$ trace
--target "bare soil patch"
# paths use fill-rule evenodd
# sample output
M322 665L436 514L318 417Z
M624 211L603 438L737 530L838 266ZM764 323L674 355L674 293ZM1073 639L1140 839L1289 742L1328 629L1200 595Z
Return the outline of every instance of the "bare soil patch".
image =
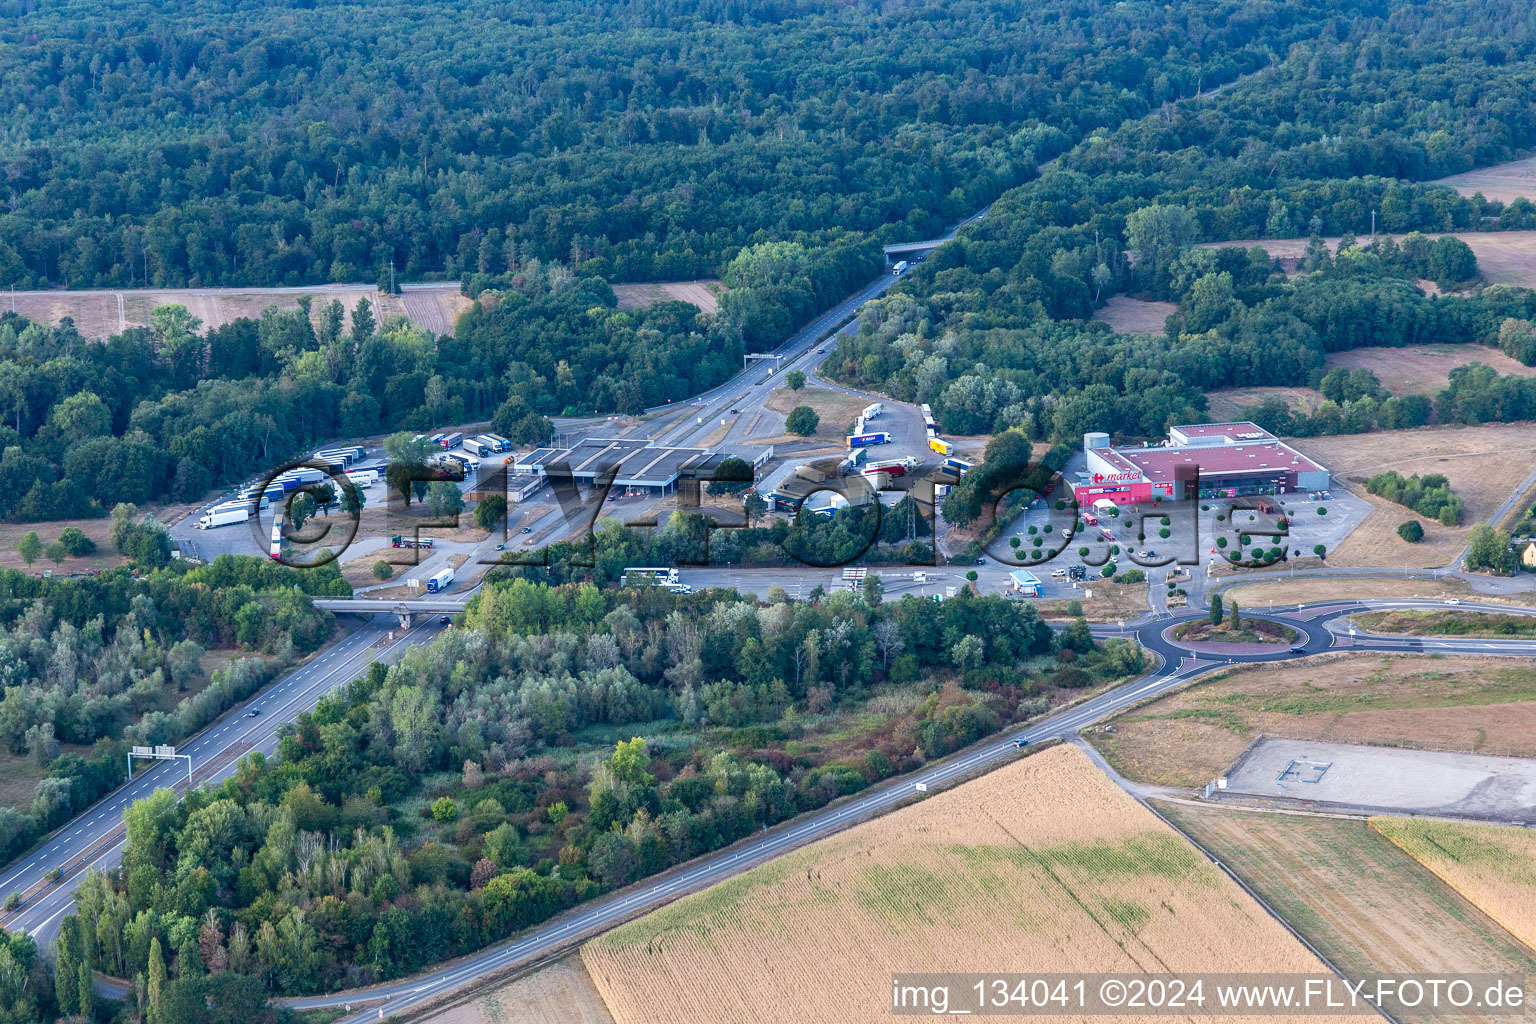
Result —
M1472 590L1464 581L1454 578L1432 580L1397 577L1299 577L1240 584L1221 590L1224 600L1237 600L1241 607L1257 611L1271 605L1284 606L1327 600L1420 598L1439 599L1472 595ZM1476 595L1479 601L1497 600L1484 595Z
M572 954L528 974L492 988L472 1001L449 1008L424 1018L420 1024L612 1024L613 1020L579 957Z
M1517 827L1481 825L1423 819L1388 817L1370 819L1371 826L1431 871L1484 912L1532 949L1536 949L1536 833Z
M712 279L682 282L618 284L612 286L620 310L640 309L664 300L682 301L693 305L705 313L712 314L718 310L719 296L725 289L719 280Z
M1284 917L1350 977L1376 974L1451 971L1528 974L1536 965L1536 958L1500 926L1362 821L1280 814L1267 814L1157 802L1158 809L1235 871ZM1390 1006L1398 1020L1444 1022L1447 1018ZM1465 1021L1495 1021L1498 1017L1469 1015L1457 1019Z
M1115 584L1106 579L1089 582L1086 589L1092 591L1092 598L1080 594L1076 599L1082 608L1082 616L1093 622L1129 621L1149 612L1147 583ZM1034 601L1040 616L1049 619L1075 618L1069 607L1072 599Z
M1536 156L1497 164L1443 178L1431 183L1449 185L1466 197L1479 192L1487 199L1501 201L1507 204L1520 197L1536 200Z
M1347 566L1428 568L1445 565L1463 549L1471 526L1490 517L1536 467L1536 438L1528 424L1491 424L1469 427L1437 427L1294 440L1293 445L1331 470L1334 487L1344 486L1376 507L1328 556L1333 563ZM1365 493L1364 483L1370 476L1392 469L1404 475L1440 473L1467 504L1462 526L1453 528L1422 518L1406 508ZM1396 535L1397 526L1408 519L1417 519L1425 529L1425 539L1413 545Z
M1104 306L1095 312L1092 319L1107 323L1115 330L1122 333L1163 334L1165 327L1165 321L1177 308L1176 304L1170 302L1141 300L1122 295L1116 295L1109 298Z
M600 936L583 947L583 958L607 1005L621 1024L656 1021L721 1022L762 1019L763 1006L782 1006L792 991L794 1020L812 1022L888 1021L891 972L975 970L977 964L1006 963L1014 971L1314 971L1317 960L1212 864L1099 772L1077 748L1063 745L1026 758L974 781L783 857Z
M1372 372L1387 390L1396 395L1413 394L1432 396L1447 386L1449 371L1474 362L1483 363L1502 375L1513 374L1528 376L1536 374L1536 367L1527 367L1497 349L1474 345L1437 344L1400 347L1372 347L1329 353L1325 360L1327 368L1366 369Z
M1271 665L1248 666L1230 670L1114 718L1111 731L1096 727L1086 734L1120 773L1138 782L1194 788L1220 775L1258 734L1354 744L1396 745L1519 756L1536 756L1536 668L1512 659L1336 653Z

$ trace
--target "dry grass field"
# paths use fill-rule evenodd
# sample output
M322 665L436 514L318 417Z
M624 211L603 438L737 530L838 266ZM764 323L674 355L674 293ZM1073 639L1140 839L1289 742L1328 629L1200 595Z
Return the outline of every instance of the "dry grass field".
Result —
M1536 833L1519 827L1483 825L1413 818L1380 817L1369 820L1373 828L1413 857L1528 946L1536 951Z
M1520 197L1536 200L1536 156L1494 165L1443 178L1431 183L1449 185L1463 195L1470 196L1480 191L1486 199L1502 201L1507 204Z
M1536 285L1536 231L1521 231L1449 233L1463 240L1474 251L1481 274L1487 282L1528 286ZM1304 252L1308 238L1287 239L1255 239L1203 244L1203 247L1237 247L1248 248L1257 245L1279 260L1287 273L1293 273ZM1336 236L1323 239L1331 251L1336 251L1339 240ZM1440 237L1440 233L1425 233L1430 238ZM1392 236L1399 241L1406 236L1399 234Z
M1149 611L1147 583L1117 584L1102 580L1092 582L1088 587L1094 596L1078 598L1084 617L1093 622L1108 622L1132 620ZM1033 601L1041 616L1047 619L1061 619L1074 617L1069 609L1070 600Z
M1393 973L1467 972L1529 974L1536 969L1536 957L1497 924L1363 821L1284 814L1251 813L1220 807L1203 807L1157 802L1158 809L1235 871L1292 925L1351 977ZM1449 1022L1450 1018L1391 1008L1400 1020ZM1497 1015L1455 1017L1461 1021L1494 1021Z
M454 335L458 317L472 305L472 301L462 294L456 281L442 284L405 286L400 295L390 300L400 303L403 313L415 323L437 335Z
M798 391L793 391L786 387L779 387L772 391L763 403L765 408L788 415L795 407L803 405L812 408L819 417L818 427L813 437L821 439L841 439L847 437L847 431L868 403L861 398L825 388L807 386Z
M1257 405L1273 397L1280 397L1291 410L1314 408L1323 401L1322 395L1313 389L1302 387L1278 387L1263 387L1224 388L1208 392L1208 418L1213 422L1231 421L1239 417L1243 408Z
M1362 368L1370 370L1388 391L1395 395L1414 394L1432 396L1447 386L1449 371L1474 362L1483 363L1502 375L1513 374L1528 376L1536 374L1536 367L1527 367L1497 349L1474 345L1436 344L1400 347L1372 347L1329 353L1325 361L1327 368L1341 367L1348 370Z
M126 559L116 553L109 540L110 518L102 518L34 523L0 523L0 567L26 570L39 574L51 569L57 574L108 568L126 563ZM61 564L56 564L43 556L29 568L17 552L18 543L28 532L36 531L45 548L59 537L60 533L67 527L76 527L97 544L97 551L81 557L69 557Z
M613 1017L609 1014L579 957L568 956L523 976L495 987L469 1002L431 1014L421 1019L421 1024L613 1024Z
M1094 313L1093 319L1107 323L1116 331L1123 333L1140 333L1163 334L1166 320L1177 308L1175 303L1168 302L1139 300L1122 295L1116 295L1109 298L1104 306Z
M1488 519L1536 467L1536 436L1527 424L1492 424L1470 427L1436 427L1294 440L1294 446L1330 469L1335 487L1345 486L1376 507L1330 554L1330 561L1338 565L1395 568L1425 568L1445 565L1462 550L1471 525ZM1364 484L1370 476L1392 469L1405 476L1437 473L1445 475L1467 505L1462 527L1448 528L1417 516L1406 508L1366 494ZM1398 524L1415 517L1424 525L1425 539L1415 545L1404 542L1395 534Z
M1095 727L1086 734L1117 770L1137 782L1191 788L1201 786L1222 773L1258 733L1341 743L1402 745L1536 757L1536 669L1523 661L1495 658L1340 653L1269 665L1249 666L1223 672L1114 718L1112 733Z
M790 1019L778 1007L802 1022L889 1021L891 972L972 970L1003 964L1009 971L1310 971L1320 969L1315 958L1211 863L1106 778L1073 746L1046 750L957 788L792 853L595 938L582 949L587 968L615 1019L624 1024Z
M1283 606L1327 600L1336 600L1463 597L1474 593L1465 582L1456 578L1432 580L1397 577L1299 577L1292 579L1279 579L1240 584L1221 590L1224 600L1235 600L1244 608L1260 610L1270 605ZM1502 600L1478 594L1478 601Z
M713 314L717 311L719 295L724 289L720 281L712 279L705 280L661 283L614 284L612 288L618 301L618 309L625 310L643 308L659 301L672 300L690 303L705 313Z

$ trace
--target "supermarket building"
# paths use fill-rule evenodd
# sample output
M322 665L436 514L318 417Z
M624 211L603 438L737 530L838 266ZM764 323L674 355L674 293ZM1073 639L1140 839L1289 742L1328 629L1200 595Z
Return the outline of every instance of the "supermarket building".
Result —
M1170 427L1168 442L1130 447L1111 447L1107 433L1084 434L1085 470L1077 474L1073 485L1074 497L1082 506L1105 500L1120 504L1201 498L1217 498L1324 490L1330 486L1329 471L1250 421Z

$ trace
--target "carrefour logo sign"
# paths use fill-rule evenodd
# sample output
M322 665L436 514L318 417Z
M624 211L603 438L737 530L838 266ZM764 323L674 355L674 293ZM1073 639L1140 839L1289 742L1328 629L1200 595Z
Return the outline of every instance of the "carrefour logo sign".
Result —
M1138 472L1122 472L1110 474L1096 473L1092 477L1094 484L1137 482L1142 474Z

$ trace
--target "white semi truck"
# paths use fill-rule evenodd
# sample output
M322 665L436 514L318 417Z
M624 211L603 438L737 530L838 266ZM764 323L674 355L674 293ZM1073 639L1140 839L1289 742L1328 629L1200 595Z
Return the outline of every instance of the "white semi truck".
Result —
M896 263L893 269L893 276L899 276L907 270L909 266L909 262L904 260Z
M250 515L249 504L241 504L216 507L203 514L197 522L196 527L205 530L249 521Z

